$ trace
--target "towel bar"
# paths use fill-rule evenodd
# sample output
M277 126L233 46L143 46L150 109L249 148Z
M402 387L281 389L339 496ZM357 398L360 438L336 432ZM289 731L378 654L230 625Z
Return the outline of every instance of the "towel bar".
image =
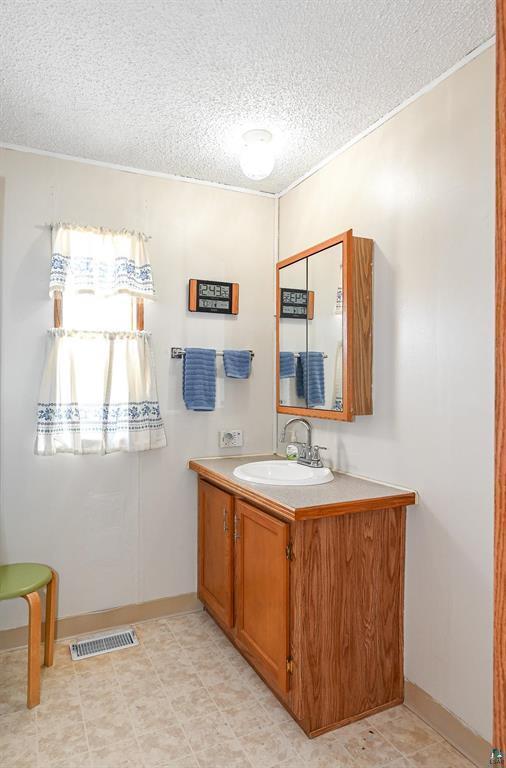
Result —
M300 357L300 353L294 353L294 355L297 359L298 358ZM328 358L328 355L325 353L323 353L323 358L326 359Z
M185 354L184 348L178 347L171 347L171 359L182 359ZM223 356L223 351L217 351L217 356ZM251 350L249 350L252 358L255 356L255 353ZM323 358L327 360L328 356L326 353L323 353ZM300 357L299 353L295 353L295 357Z
M171 359L182 359L185 354L184 348L178 347L171 347ZM223 356L223 351L216 351L217 356ZM251 350L249 350L252 358L254 357L255 353Z

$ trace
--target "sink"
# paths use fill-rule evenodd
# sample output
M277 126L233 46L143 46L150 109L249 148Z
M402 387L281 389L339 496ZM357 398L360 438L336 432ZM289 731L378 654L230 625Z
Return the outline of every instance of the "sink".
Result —
M327 468L313 468L299 464L295 461L281 460L277 461L259 461L249 463L236 467L232 474L239 479L250 482L269 485L288 486L312 485L326 483L333 480L333 473Z

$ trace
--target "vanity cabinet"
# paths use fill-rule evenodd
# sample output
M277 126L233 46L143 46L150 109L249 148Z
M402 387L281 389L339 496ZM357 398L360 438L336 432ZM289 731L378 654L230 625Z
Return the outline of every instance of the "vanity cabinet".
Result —
M199 475L198 596L210 614L310 737L403 702L403 610L405 505L415 503L415 494L342 475L322 491L303 489L300 494L331 494L334 486L345 500L296 508L274 497L283 495L279 487L263 494L254 486L239 483L224 474L209 470L208 465L219 465L220 460L202 460L189 462ZM354 498L348 487L357 493L372 488L372 498ZM378 488L385 489L384 495L378 495Z
M211 613L225 629L231 630L233 626L236 644L253 659L263 677L281 691L288 691L287 657L288 653L288 611L289 565L286 555L289 538L289 525L239 500L205 481L199 480L199 561L198 596Z

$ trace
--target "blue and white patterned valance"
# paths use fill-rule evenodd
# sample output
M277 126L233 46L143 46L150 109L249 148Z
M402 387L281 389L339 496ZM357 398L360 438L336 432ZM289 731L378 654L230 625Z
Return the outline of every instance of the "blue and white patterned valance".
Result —
M154 290L151 267L147 250L147 236L139 232L117 231L59 223L52 227L52 254L49 292L52 297L57 290L63 293L91 293L102 296L110 296L120 293L127 293L133 296L150 298L154 296Z

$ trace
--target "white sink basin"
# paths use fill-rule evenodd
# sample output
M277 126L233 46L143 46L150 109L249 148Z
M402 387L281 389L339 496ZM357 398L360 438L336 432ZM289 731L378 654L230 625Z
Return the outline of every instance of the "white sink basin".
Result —
M322 484L333 480L333 473L327 468L313 468L299 464L295 461L281 460L277 461L259 461L245 464L234 469L233 474L239 479L260 484L272 485L291 486Z

